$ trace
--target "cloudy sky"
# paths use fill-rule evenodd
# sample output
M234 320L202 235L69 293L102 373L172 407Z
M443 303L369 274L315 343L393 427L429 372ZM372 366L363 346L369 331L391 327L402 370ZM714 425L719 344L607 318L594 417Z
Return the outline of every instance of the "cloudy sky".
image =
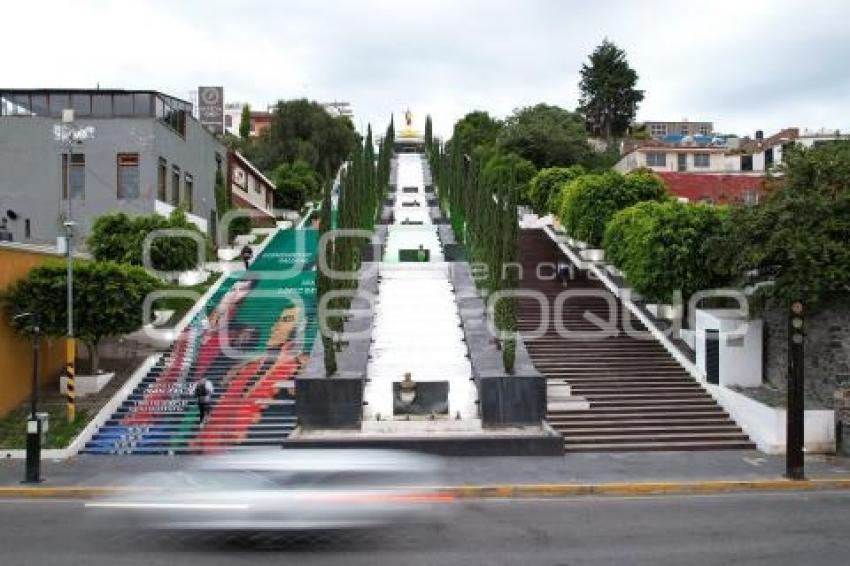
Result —
M2 3L0 24L4 48L0 87L102 87L158 89L183 98L199 85L223 85L228 101L246 101L259 108L280 98L307 97L322 101L351 101L358 128L371 121L381 131L390 115L411 107L419 125L430 112L437 132L447 134L456 119L474 108L502 117L516 107L544 102L572 109L577 103L580 65L605 36L625 49L646 93L638 118L712 120L719 131L749 134L759 127L769 133L787 125L850 129L850 0L573 1L557 0L276 1L171 0L167 1L64 1Z

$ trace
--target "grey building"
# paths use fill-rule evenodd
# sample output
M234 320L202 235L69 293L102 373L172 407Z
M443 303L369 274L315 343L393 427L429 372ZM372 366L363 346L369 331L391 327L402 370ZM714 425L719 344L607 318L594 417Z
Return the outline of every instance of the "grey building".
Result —
M193 117L191 103L154 91L94 90L17 90L0 88L0 218L5 218L16 242L53 242L63 231L69 193L72 219L78 223L77 237L86 237L96 216L116 211L132 214L167 213L179 204L187 211L190 219L205 231L215 230L216 210L214 188L217 169L227 178L227 149ZM76 128L93 128L93 137L72 145L71 153L57 138L64 108L74 108Z

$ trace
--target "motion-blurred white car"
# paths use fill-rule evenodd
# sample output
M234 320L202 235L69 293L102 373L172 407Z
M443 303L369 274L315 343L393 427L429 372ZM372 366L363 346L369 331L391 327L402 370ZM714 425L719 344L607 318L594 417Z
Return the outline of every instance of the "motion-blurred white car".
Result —
M174 529L240 531L330 530L374 527L382 525L426 521L444 517L453 502L453 496L437 489L440 461L434 457L397 451L365 450L286 449L269 451L247 451L193 460L181 471L148 473L135 477L132 487L139 488L114 496L106 497L86 504L90 517L102 525Z

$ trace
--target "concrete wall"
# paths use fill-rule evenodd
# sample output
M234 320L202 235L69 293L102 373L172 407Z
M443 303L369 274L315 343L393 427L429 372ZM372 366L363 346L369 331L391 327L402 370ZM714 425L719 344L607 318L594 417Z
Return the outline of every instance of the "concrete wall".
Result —
M10 325L4 309L0 309L0 416L4 415L28 398L31 390L32 362L32 341L18 336ZM35 247L2 243L0 247L0 293L6 291L8 287L26 275L30 269L51 260L61 261L60 257L45 250L27 249ZM45 340L41 341L40 372L40 383L57 382L64 365L64 340Z
M113 119L79 119L78 126L93 126L97 132L95 138L76 147L74 152L85 154L85 197L72 199L72 217L79 225L77 234L85 237L89 232L94 218L106 213L120 211L130 214L152 214L157 193L157 177L160 156L167 161L168 193L170 198L172 187L171 172L172 164L180 167L181 191L185 190L185 173L192 174L194 182L192 209L198 216L208 219L215 208L214 187L217 152L225 164L227 150L194 120L187 119L185 139L154 118L117 118ZM66 204L62 197L62 146L54 139L53 128L57 121L50 117L0 117L0 217L12 209L19 218L7 222L17 242L54 243L59 234ZM117 157L119 153L139 153L140 194L138 199L117 199ZM31 237L25 239L25 223L29 218Z

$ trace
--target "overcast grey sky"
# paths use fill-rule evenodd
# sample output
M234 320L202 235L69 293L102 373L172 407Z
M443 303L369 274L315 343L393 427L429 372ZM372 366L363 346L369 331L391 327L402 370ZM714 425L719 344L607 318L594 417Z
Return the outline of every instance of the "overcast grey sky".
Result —
M516 107L542 102L573 109L577 103L580 65L605 36L625 49L647 95L637 118L713 120L719 131L749 134L758 127L769 133L785 126L850 128L850 0L571 1L565 0L345 1L325 0L318 2L193 0L100 2L89 0L32 3L3 1L0 19L5 54L0 69L0 87L102 87L158 89L184 98L199 85L223 85L228 101L247 101L257 108L281 98L306 97L322 101L350 100L358 128L370 121L379 132L385 128L390 113L410 107L420 128L426 112L433 116L436 132L447 134L458 117L475 108L503 117Z

